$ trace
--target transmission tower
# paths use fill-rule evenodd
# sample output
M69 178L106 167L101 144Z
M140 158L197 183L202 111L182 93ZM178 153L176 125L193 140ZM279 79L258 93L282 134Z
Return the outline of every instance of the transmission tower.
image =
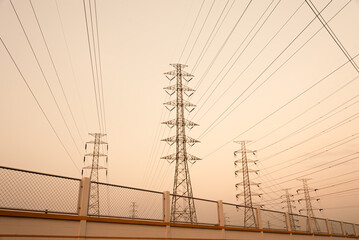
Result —
M130 218L137 218L137 217L138 209L137 211L138 206L136 202L131 202L130 209Z
M258 162L255 160L251 160L247 158L247 153L251 153L255 154L255 151L247 150L246 147L246 142L250 141L235 141L235 143L239 143L241 145L241 149L234 152L234 156L236 157L241 154L234 163L237 168L240 163L241 165L241 169L235 171L235 176L238 176L241 172L243 176L242 182L237 183L235 186L238 191L239 186L243 186L243 192L236 194L237 201L241 195L243 196L245 209L244 216L244 227L257 227L257 223L254 209L254 205L252 201L252 196L256 195L259 196L261 195L251 191L251 185L256 185L259 187L260 183L256 183L250 180L250 173L254 173L258 174L258 170L249 169L248 164Z
M172 202L171 209L171 222L182 222L197 223L197 219L189 171L188 166L188 162L193 163L201 158L199 158L187 153L187 144L192 146L199 141L187 136L185 132L185 127L192 128L199 125L184 118L184 111L185 109L190 112L194 110L195 105L187 101L183 100L184 94L190 96L196 91L182 84L183 80L190 82L194 76L181 70L188 65L180 64L169 64L176 69L175 70L165 73L166 77L171 81L176 78L177 83L164 88L165 90L170 96L176 93L176 99L165 103L164 104L169 111L176 109L176 119L171 120L161 123L167 125L171 128L176 127L176 135L162 140L167 142L171 145L176 144L176 153L160 158L165 159L171 163L175 161L175 171Z
M299 209L299 212L304 211L305 211L307 216L311 218L313 225L312 225L314 233L315 232L320 232L320 227L316 218L315 219L314 210L318 210L321 211L324 209L320 209L314 208L313 209L311 200L314 200L319 201L319 199L311 198L310 195L310 191L317 191L318 189L309 188L307 182L311 179L306 178L304 179L298 179L298 180L303 182L303 189L299 189L298 188L297 193L303 192L304 194L304 199L300 199L298 200L299 204L302 200L305 200L306 206L306 208L304 209ZM307 229L309 229L308 223L307 225Z
M289 215L289 220L292 232L296 230L296 226L295 221L293 214L293 208L295 208L295 206L292 206L292 203L296 202L295 201L291 199L294 195L293 195L289 193L289 189L284 189L286 194L281 196L286 198L285 199L282 203L286 203L287 209L287 211Z
M92 164L87 166L83 167L82 174L83 176L85 170L90 170L89 177L91 182L90 187L88 214L93 215L100 216L99 203L99 188L98 184L93 184L99 182L99 170L106 170L106 176L107 174L107 168L99 165L100 158L106 157L106 165L108 159L106 154L100 152L100 145L107 145L106 150L108 150L108 142L101 141L101 137L106 136L106 134L98 133L90 133L88 134L94 137L93 141L86 142L85 149L86 151L88 143L93 145L93 149L92 153L85 154L84 159L84 164L87 157L92 157Z

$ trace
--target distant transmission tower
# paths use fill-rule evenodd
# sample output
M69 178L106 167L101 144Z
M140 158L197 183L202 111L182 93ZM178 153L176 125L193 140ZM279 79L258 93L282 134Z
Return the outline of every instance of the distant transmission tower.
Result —
M303 189L298 189L297 192L298 193L302 191L304 194L304 199L299 199L298 201L300 204L300 201L305 200L306 204L306 208L304 209L300 209L299 212L304 211L306 211L307 216L311 217L311 218L313 225L312 225L314 233L315 232L320 232L320 227L317 220L315 219L314 210L318 210L320 211L323 209L314 209L312 206L311 200L315 200L319 201L319 199L311 198L310 195L310 191L315 191L318 189L309 188L308 185L307 181L311 179L298 179L298 180L303 182ZM309 226L307 226L307 229L309 229Z
M253 170L248 168L248 163L256 163L256 160L249 160L247 157L247 153L251 153L255 154L255 151L247 150L246 147L246 141L235 141L235 143L239 143L241 145L241 149L234 152L236 158L238 154L241 154L234 163L237 168L241 162L242 168L234 172L237 177L241 172L243 175L243 181L236 184L235 186L238 191L239 186L243 186L243 192L236 194L237 201L241 195L243 196L245 209L244 216L244 227L257 227L257 223L254 209L254 205L252 201L252 195L256 195L260 196L260 194L255 193L251 191L251 185L255 185L259 186L260 183L257 183L250 181L250 172L258 174L259 170Z
M107 155L103 153L100 153L100 146L104 144L107 145L106 151L107 149L108 151L108 144L105 142L101 141L101 137L106 136L106 134L98 133L89 133L89 135L93 136L95 140L87 142L85 146L85 151L87 148L87 144L93 144L93 149L92 153L87 153L84 158L84 162L85 164L86 157L92 157L92 164L87 166L83 167L82 173L82 176L84 172L83 170L90 170L90 172L89 177L91 182L99 182L99 170L106 170L106 176L107 174L107 168L99 165L99 161L101 157L106 157L106 164L107 162ZM90 190L89 203L88 211L89 215L94 215L98 216L100 215L99 204L99 188L98 184L91 184Z
M137 218L137 217L138 209L137 211L138 206L136 202L131 202L130 209L130 218Z
M197 219L189 171L188 166L188 162L192 163L201 159L187 153L186 144L188 144L192 146L199 141L185 135L185 127L192 128L198 125L184 118L184 111L185 109L190 112L194 110L195 105L182 99L184 94L188 96L192 95L195 90L183 85L182 80L189 82L194 76L181 70L188 65L180 64L169 64L175 68L175 70L165 73L166 77L171 81L176 78L177 81L174 85L164 88L169 95L176 93L176 99L165 103L164 104L169 111L176 109L176 119L171 120L161 123L167 125L171 128L176 126L176 135L162 140L167 142L171 145L176 144L176 153L160 158L165 159L172 163L172 162L176 161L175 171L172 202L171 209L171 222L182 222L197 223Z
M294 197L293 196L293 195L289 193L289 189L284 189L286 194L281 197L285 197L285 200L281 202L284 203L286 203L287 209L287 211L289 215L289 220L292 232L296 230L296 226L295 221L293 214L293 208L295 208L295 206L292 206L292 203L296 202L290 198Z

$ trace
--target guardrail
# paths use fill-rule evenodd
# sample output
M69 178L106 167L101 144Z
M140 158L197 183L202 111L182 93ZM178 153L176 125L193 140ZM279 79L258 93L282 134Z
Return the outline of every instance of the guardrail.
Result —
M171 195L167 192L160 192L105 183L89 182L89 178L78 179L0 166L0 209L64 214L86 216L91 216L88 211L88 198L90 189L93 184L98 185L100 203L99 208L100 214L95 217L105 217L164 222L169 222ZM197 225L218 226L239 228L269 230L302 233L339 235L344 236L359 236L359 224L350 223L320 218L312 218L307 216L257 208L250 208L236 204L197 198L193 198L196 210L197 220ZM245 212L253 212L255 217L250 224L244 222Z

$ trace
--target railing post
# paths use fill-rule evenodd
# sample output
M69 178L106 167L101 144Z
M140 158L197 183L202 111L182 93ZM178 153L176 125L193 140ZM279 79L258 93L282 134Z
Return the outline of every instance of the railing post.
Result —
M164 191L163 194L163 220L165 223L169 223L170 221L170 213L171 215L170 208L170 192L168 191ZM164 235L165 239L170 238L170 234L171 228L169 225L166 225L165 229L165 233Z
M163 221L166 222L170 222L170 195L169 191L164 191L163 194Z
M309 232L312 233L313 233L312 221L311 216L308 216L308 220Z
M285 212L285 217L286 221L287 231L292 231L290 221L289 213L287 212Z
M219 226L225 226L224 217L223 206L223 202L222 200L218 200L217 203L218 220Z
M342 235L346 235L344 228L344 225L342 221L340 221L342 233Z
M329 234L331 234L331 230L330 226L329 221L328 219L324 219L326 220L327 232Z
M352 224L353 226L355 236L358 236L358 232L355 224L354 223Z
M260 207L256 207L257 219L258 223L258 227L259 229L263 229L261 216Z
M90 179L86 177L85 177L81 179L80 186L78 204L78 215L81 216L87 216L88 212L89 197L90 191Z
M88 209L90 190L90 185L91 183L89 178L85 177L81 179L80 186L78 204L78 215L81 216L87 216L88 214ZM83 237L83 239L85 239L86 233L86 229L87 221L85 220L80 220L78 235L79 237Z

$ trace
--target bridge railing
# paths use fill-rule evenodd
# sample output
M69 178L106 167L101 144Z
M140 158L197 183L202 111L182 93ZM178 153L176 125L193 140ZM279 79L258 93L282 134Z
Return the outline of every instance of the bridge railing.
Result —
M106 217L167 222L171 221L170 216L171 203L174 195L168 193L105 183L90 182L88 178L79 179L5 167L0 167L0 209L52 213L95 216L88 207L88 201L90 189L98 186L99 198L99 213L96 217ZM197 224L228 227L267 229L283 231L302 232L317 234L326 234L352 236L359 236L359 224L350 223L307 216L257 208L251 208L235 204L198 198L193 198L197 217ZM245 217L251 214L251 219L244 222Z
M78 210L78 196L80 183L79 179L72 178L54 175L4 167L0 167L0 209L17 210L42 212L68 214L77 214Z

